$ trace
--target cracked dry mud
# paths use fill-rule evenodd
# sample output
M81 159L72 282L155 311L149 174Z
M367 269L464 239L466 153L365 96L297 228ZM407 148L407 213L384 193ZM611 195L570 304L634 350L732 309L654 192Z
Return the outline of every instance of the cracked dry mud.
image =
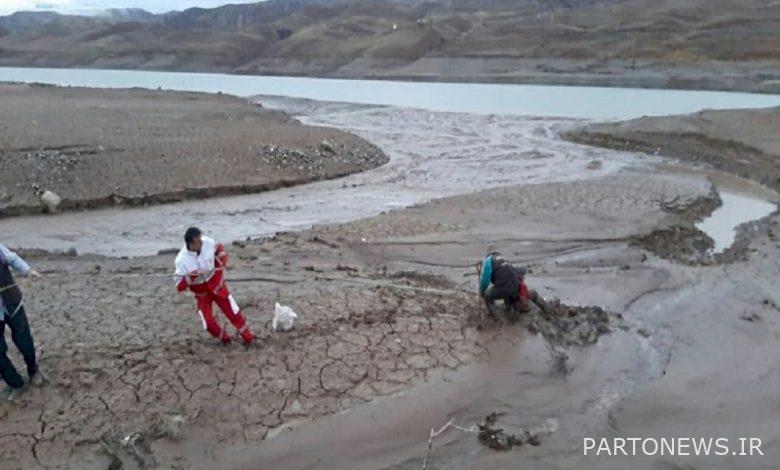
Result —
M222 458L218 451L254 445L309 420L357 407L363 403L411 389L441 370L454 370L486 359L497 330L478 331L467 323L480 304L471 291L475 282L473 263L491 246L500 246L511 260L532 266L529 282L547 296L560 296L565 285L548 282L553 272L570 269L556 266L577 253L617 249L617 263L636 258L626 241L640 230L650 230L668 215L659 202L700 197L710 193L710 183L692 178L628 174L591 181L527 186L451 198L347 224L316 227L307 232L282 234L265 242L233 243L231 287L259 336L256 346L220 346L201 331L191 296L176 296L170 277L172 255L127 259L88 256L70 257L25 253L46 276L45 282L24 283L32 326L50 385L26 393L18 405L3 410L0 455L17 468L77 466L81 468L107 468L113 461L100 442L105 441L128 469L144 463L170 467L189 467ZM281 335L270 331L270 314L275 300L290 305L302 315L294 331ZM188 417L180 437L154 439L156 423L168 416ZM506 325L510 342L522 341L521 327ZM121 438L140 432L140 444L122 447ZM617 271L591 287L605 293L602 282L612 282ZM646 283L646 270L633 275L641 287ZM581 302L588 297L580 292L566 298ZM581 278L574 286L595 282ZM615 302L599 302L613 309Z
M259 334L256 346L246 349L242 346L219 347L199 331L191 300L177 301L167 280L151 288L144 278L103 278L114 270L103 269L100 277L54 277L52 282L29 296L30 310L43 313L33 324L51 385L26 394L22 403L4 418L3 446L3 456L23 468L68 462L72 452L92 448L104 434L126 435L134 431L146 433L157 416L174 411L187 416L199 410L196 424L208 426L215 445L234 444L263 439L269 431L292 419L312 418L350 407L353 403L396 392L425 377L432 368L442 367L455 368L482 353L461 320L460 298L441 299L345 285L321 287L311 279L265 292L246 284L235 284L234 290ZM288 300L304 315L294 331L284 335L271 334L265 321L275 295Z

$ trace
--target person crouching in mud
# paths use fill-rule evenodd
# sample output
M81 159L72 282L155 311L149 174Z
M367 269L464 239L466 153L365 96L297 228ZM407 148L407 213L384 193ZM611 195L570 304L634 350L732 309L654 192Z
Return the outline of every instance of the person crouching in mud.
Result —
M37 386L42 386L46 380L37 365L35 348L24 306L21 289L15 283L12 270L21 276L36 278L41 278L40 274L34 270L18 255L0 244L0 375L7 385L0 393L0 399L11 402L15 401L25 388L25 382L7 356L8 349L5 338L5 329L6 325L10 328L12 340L21 353L26 365L30 384Z
M244 316L225 283L224 272L228 262L228 258L223 246L205 235L196 227L190 227L184 235L185 245L178 254L175 261L175 280L178 292L182 292L189 288L194 294L204 329L225 344L230 343L232 339L226 329L226 325L221 325L214 317L212 306L215 302L230 322L237 330L245 345L250 345L255 338L248 325Z
M478 267L480 278L479 292L486 304L488 311L491 315L496 315L497 311L496 301L502 300L507 311L523 313L530 311L530 302L534 303L546 313L548 309L546 302L536 291L528 289L524 279L527 272L526 268L516 268L503 258L499 252L490 252Z

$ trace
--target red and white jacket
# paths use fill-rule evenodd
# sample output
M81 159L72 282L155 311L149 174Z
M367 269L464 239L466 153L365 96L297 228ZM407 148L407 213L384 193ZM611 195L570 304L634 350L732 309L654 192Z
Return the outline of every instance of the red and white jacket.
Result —
M205 236L201 236L202 244L200 252L189 251L185 245L179 252L175 261L175 279L177 290L181 292L188 289L197 295L204 295L208 293L219 295L224 291L224 269L227 265L228 257L221 244L217 244L214 240Z

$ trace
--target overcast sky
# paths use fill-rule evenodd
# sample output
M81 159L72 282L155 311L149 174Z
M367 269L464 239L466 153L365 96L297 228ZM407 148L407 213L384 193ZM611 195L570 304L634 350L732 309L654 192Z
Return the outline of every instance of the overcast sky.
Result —
M19 11L55 11L63 13L90 14L109 8L116 8L135 7L142 8L155 13L159 13L174 10L181 10L192 7L214 7L229 3L254 3L259 0L0 0L0 15L4 15Z

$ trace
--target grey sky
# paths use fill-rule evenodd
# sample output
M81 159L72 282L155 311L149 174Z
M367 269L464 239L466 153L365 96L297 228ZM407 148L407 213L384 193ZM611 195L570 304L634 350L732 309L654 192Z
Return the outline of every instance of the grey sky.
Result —
M0 0L0 15L4 15L19 11L55 11L63 13L90 14L109 8L120 8L133 7L142 8L152 12L159 13L174 10L181 10L192 7L214 7L229 3L254 3L259 0Z

